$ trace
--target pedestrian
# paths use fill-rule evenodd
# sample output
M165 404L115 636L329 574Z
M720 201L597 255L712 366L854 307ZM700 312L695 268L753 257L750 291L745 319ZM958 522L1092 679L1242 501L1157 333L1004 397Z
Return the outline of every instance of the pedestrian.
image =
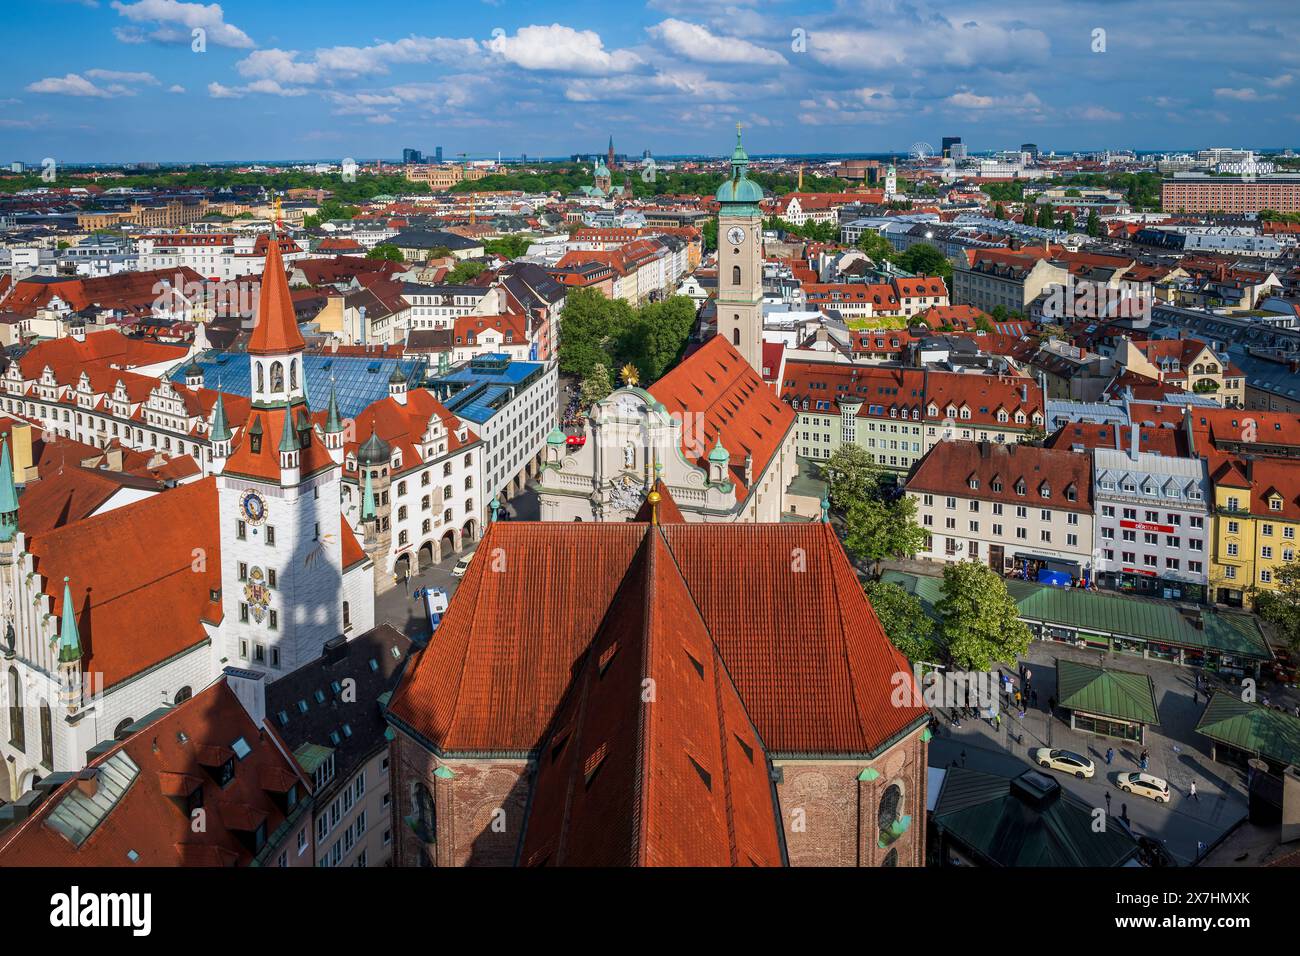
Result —
M1032 677L1032 671L1026 667L1024 674L1024 679L1026 684L1028 684Z
M1054 696L1049 696L1048 703L1048 712L1054 714L1056 703Z
M1127 809L1126 803L1122 803L1121 807L1121 811L1120 818L1126 823L1128 822Z
M1031 700L1032 706L1037 707L1038 701L1038 694L1036 690L1031 691Z
M1020 691L1016 691L1014 698L1015 702L1018 707L1021 703L1022 699L1022 695Z
M1193 696L1193 700L1194 706L1199 704L1199 695L1198 691L1194 691Z
M1114 751L1112 747L1108 747L1105 756L1105 761L1108 766L1111 765L1114 757Z
M1190 798L1199 802L1199 797L1195 780L1190 783L1189 794Z
M1111 809L1111 805L1112 797L1110 791L1105 791L1105 797L1107 812L1108 815L1110 815Z

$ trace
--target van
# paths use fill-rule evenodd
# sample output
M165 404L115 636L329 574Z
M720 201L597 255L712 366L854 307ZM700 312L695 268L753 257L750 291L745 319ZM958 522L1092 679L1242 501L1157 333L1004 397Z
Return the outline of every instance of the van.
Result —
M460 559L451 571L453 577L458 579L464 576L476 552L471 551Z

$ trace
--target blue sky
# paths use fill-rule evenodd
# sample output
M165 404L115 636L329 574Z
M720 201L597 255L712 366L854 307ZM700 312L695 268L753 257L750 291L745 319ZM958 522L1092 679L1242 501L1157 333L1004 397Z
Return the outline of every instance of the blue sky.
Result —
M724 152L739 120L751 152L879 152L959 134L974 149L997 149L1032 141L1044 148L1245 146L1300 147L1300 22L1294 0L968 0L959 3L894 0L564 0L423 0L371 5L355 0L239 0L210 4L157 0L4 0L8 63L0 84L0 161L54 158L62 162L397 156L404 146L476 155L556 155L601 150L612 133L620 153ZM196 53L193 30L203 29L206 49Z

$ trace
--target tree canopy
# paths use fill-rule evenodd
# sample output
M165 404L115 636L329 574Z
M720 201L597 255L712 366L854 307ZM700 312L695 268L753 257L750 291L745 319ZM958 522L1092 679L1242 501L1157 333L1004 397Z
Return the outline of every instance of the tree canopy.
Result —
M939 633L951 660L956 666L970 670L989 670L997 661L1011 663L1027 651L1032 637L1028 627L1018 619L1018 608L1008 592L1004 580L993 569L977 561L969 560L945 566L943 577L943 596L935 607L940 619Z
M911 661L934 661L939 654L933 637L935 623L925 612L920 601L895 583L876 580L867 582L865 591L890 641Z
M599 363L607 369L620 368L629 363L637 367L642 383L649 384L661 377L676 363L683 351L695 321L695 303L686 296L674 296L636 308L621 300L610 300L594 289L576 289L568 295L563 316L559 355L560 371L585 379Z

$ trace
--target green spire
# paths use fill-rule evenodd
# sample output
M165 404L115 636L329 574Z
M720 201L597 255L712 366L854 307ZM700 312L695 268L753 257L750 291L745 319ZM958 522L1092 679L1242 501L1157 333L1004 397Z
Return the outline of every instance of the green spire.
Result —
M18 531L18 510L19 506L17 493L13 478L13 470L8 441L0 437L0 542L11 542Z
M712 462L730 463L730 454L724 447L721 442L721 437L719 432L714 448L710 452L707 459Z
M370 471L366 469L363 495L361 517L362 522L376 520L376 515L375 498L373 490Z
M64 576L63 613L58 644L59 648L58 657L60 663L68 663L80 660L82 656L82 649L73 605L69 578Z
M336 398L336 392L332 381L331 386L330 395L327 412L327 421L325 427L325 432L330 434L339 433L344 430Z
M284 419L284 425L279 449L282 453L298 450L297 438L294 430L292 409L286 409Z
M219 391L214 410L210 437L212 441L227 441L231 439L232 435L225 412L223 397Z

